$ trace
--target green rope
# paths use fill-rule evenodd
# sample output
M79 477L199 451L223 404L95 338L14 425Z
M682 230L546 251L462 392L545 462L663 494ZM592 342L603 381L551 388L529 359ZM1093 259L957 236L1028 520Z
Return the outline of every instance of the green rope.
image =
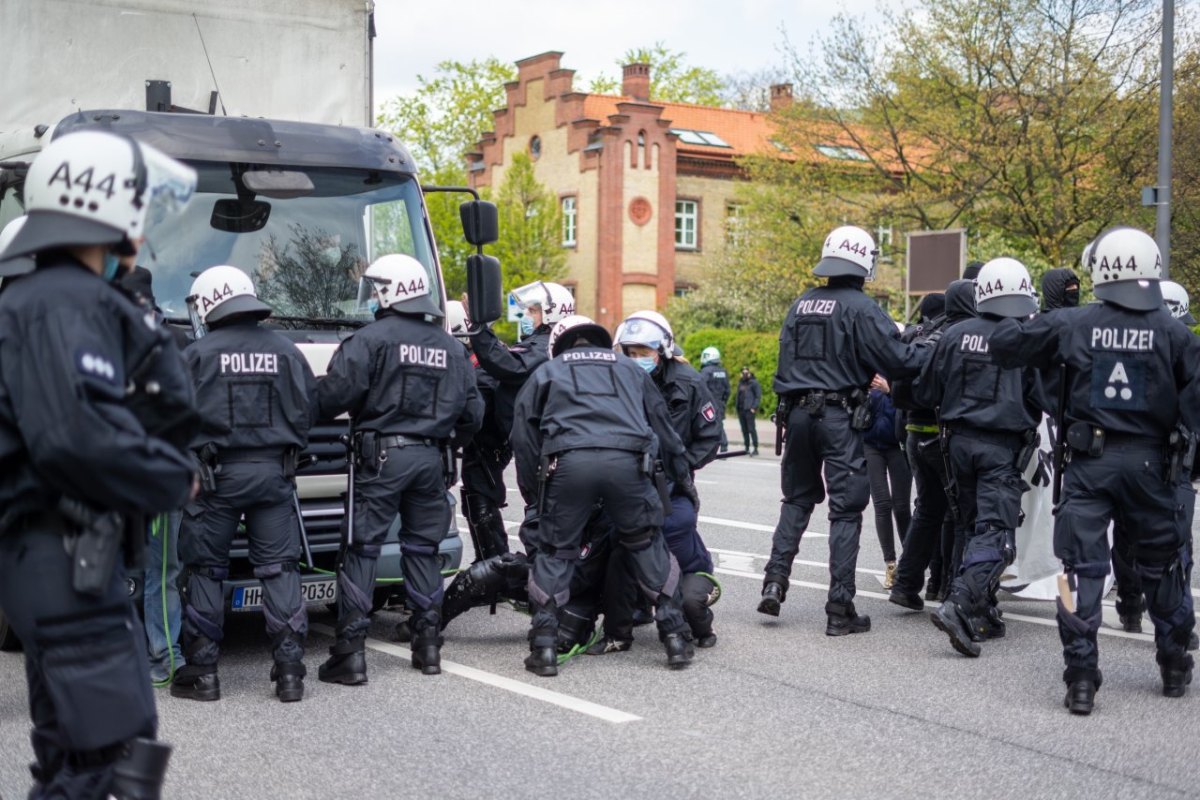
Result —
M603 632L601 627L597 625L594 630L592 637L585 643L581 645L576 645L566 652L557 655L557 665L562 666L575 657L585 652L602 638Z
M158 515L151 524L151 537L162 537L162 560L160 593L162 598L162 612L164 639L167 644L169 659L169 667L167 680L152 683L155 688L164 688L171 684L175 670L174 645L171 641L169 624L167 590L168 536L167 515Z
M695 573L704 577L711 581L714 585L716 590L715 595L711 601L707 605L710 607L718 602L722 595L722 585L714 575L706 572L699 572Z

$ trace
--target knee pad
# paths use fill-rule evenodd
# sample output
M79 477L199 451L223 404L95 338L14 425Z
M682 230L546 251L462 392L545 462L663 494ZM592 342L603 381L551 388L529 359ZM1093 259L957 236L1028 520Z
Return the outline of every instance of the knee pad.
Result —
M277 563L257 566L253 568L253 575L260 580L276 577L286 572L295 572L298 568L296 563L292 562L281 562Z
M619 534L618 539L619 545L626 550L632 552L640 551L650 547L656 533L657 529L646 529L630 534Z
M153 736L156 716L146 670L145 655L131 631L131 622L127 608L118 605L67 617L36 619L36 641L40 653L39 664L46 689L54 704L61 747L68 752L96 751L141 736Z
M402 540L400 544L400 551L403 556L436 556L438 552L438 547L436 544L421 540Z
M382 546L377 544L370 544L355 542L349 546L348 550L357 556L366 559L377 559L381 556Z

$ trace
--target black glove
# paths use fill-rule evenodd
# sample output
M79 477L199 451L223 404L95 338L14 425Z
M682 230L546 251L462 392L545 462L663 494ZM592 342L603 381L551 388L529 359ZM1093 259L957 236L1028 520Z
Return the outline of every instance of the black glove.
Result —
M679 489L682 494L689 499L694 506L698 515L700 508L700 499L694 481L689 479L679 484Z

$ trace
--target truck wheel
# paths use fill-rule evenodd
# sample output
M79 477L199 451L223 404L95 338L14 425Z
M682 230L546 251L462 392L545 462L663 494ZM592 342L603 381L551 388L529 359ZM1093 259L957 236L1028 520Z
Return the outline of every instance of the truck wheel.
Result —
M19 651L21 648L21 644L15 633L12 629L2 611L0 611L0 651L11 652Z

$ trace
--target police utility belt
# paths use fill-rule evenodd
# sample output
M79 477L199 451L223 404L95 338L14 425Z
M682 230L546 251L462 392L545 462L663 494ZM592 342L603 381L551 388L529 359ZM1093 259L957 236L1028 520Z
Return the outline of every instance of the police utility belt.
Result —
M71 581L74 591L99 597L107 592L120 555L124 554L127 562L134 563L141 557L140 549L144 544L144 530L135 530L136 523L120 513L112 511L98 511L80 501L63 496L53 510L37 511L20 516L7 527L7 532L18 533L34 531L62 536L65 550L71 558Z
M1069 461L1075 457L1100 457L1107 447L1141 447L1161 450L1165 456L1166 466L1164 478L1167 482L1173 484L1190 476L1194 467L1197 442L1197 436L1180 425L1172 430L1165 441L1158 438L1118 432L1109 432L1098 426L1083 421L1070 424L1066 430L1066 445L1065 460Z
M206 492L214 492L216 488L216 476L221 473L221 465L235 463L268 463L280 465L286 478L291 479L295 477L299 464L299 454L296 448L265 447L261 448L219 448L212 442L197 450L201 485Z
M846 391L811 390L791 393L780 399L782 407L777 413L785 425L790 411L793 407L800 407L814 417L822 417L826 407L831 406L842 408L850 415L850 428L860 431L869 430L874 422L867 400L869 394L860 388Z
M383 434L373 431L356 431L353 440L353 449L357 463L361 466L380 465L388 460L388 449L419 446L424 447L438 447L442 444L437 439L396 434Z
M1010 449L1016 454L1015 465L1018 471L1023 473L1030 463L1040 444L1040 436L1036 429L1029 429L1019 432L1015 431L989 430L948 420L943 426L943 446L951 435L961 435Z

